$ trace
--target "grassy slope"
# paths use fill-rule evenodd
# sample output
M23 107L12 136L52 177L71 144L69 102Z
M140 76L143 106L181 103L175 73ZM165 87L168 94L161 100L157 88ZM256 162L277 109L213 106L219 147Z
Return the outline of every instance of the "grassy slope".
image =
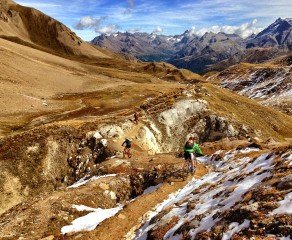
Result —
M1 86L0 91L1 96L0 101L0 136L1 130L7 133L12 129L16 129L28 123L37 118L45 118L49 115L64 114L69 111L77 111L72 115L75 117L104 114L113 110L138 106L147 98L182 87L176 82L167 82L160 79L152 72L148 72L144 68L147 64L132 61L128 61L120 57L104 59L93 59L86 62L84 58L67 59L25 46L11 42L6 40L0 39L0 60L2 64L0 66L0 82ZM157 73L162 79L167 73L159 69L158 68ZM180 81L180 75L178 71L177 76ZM47 102L47 106L43 105L43 101Z
M206 98L210 105L211 109L217 112L234 120L249 126L253 129L257 129L261 131L262 138L266 138L272 137L279 140L284 140L284 138L292 138L292 118L275 110L268 107L263 106L259 104L255 101L239 95L232 92L228 90L220 88L209 83L203 84L211 95Z

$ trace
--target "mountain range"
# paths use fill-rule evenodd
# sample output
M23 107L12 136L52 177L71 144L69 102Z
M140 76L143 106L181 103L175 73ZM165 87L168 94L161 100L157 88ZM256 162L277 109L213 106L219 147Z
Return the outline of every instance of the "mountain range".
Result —
M109 49L115 52L133 56L143 61L166 61L180 68L185 68L200 73L215 70L222 70L229 66L242 61L253 62L262 62L271 58L288 52L292 50L292 18L283 19L279 18L272 24L257 34L244 39L235 34L228 34L221 32L217 33L207 32L202 36L198 36L189 30L180 35L170 36L135 32L137 33L121 32L107 35L103 34L94 38L91 42L95 45L100 47Z

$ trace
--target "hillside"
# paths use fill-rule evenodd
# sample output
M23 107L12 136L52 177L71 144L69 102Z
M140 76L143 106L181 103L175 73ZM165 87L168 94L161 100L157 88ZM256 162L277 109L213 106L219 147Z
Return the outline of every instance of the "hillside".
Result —
M9 0L2 0L0 7L0 38L2 38L35 48L53 53L59 55L74 55L87 57L91 58L95 57L100 58L106 58L107 56L79 38L78 36L67 27L58 21L37 10L19 5Z
M291 107L292 103L292 98L291 91L292 87L291 78L291 55L287 55L276 59L272 61L268 61L264 63L254 64L243 63L230 67L223 71L215 74L209 77L208 80L218 83L223 87L230 89L250 98L256 99L263 105L271 106L288 114L291 115L292 111Z
M180 149L187 135L194 134L198 136L201 142L216 141L225 138L256 138L266 141L273 137L276 142L291 138L291 118L269 108L261 106L257 102L237 95L208 83L189 72L180 71L169 65L162 65L123 62L104 61L101 66L71 61L31 48L0 39L2 52L1 79L1 126L2 134L0 159L2 172L2 179L16 179L17 184L7 188L5 181L1 183L4 187L3 196L13 196L8 208L28 198L22 191L27 186L30 192L29 196L33 197L39 193L33 190L36 185L45 192L53 191L51 186L68 184L61 181L65 176L73 181L83 177L87 170L86 164L77 175L72 173L67 161L69 155L78 156L76 146L83 142L88 132L95 131L100 127L104 129L102 134L109 141L118 142L128 135L128 130L135 126L129 120L134 110L140 111L143 116L142 124L133 133L132 139L137 139L137 151L153 153L169 153ZM28 182L32 169L38 169L33 182ZM38 175L44 171L50 171L47 176ZM50 165L54 170L44 170ZM29 149L41 151L35 154ZM85 151L84 160L89 152ZM15 173L15 166L20 166Z

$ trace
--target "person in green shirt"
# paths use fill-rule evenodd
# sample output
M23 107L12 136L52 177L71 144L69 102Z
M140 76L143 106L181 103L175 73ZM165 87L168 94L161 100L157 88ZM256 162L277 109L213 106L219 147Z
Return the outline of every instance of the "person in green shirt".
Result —
M196 139L192 137L190 137L188 141L186 143L184 147L184 157L186 162L185 163L193 174L194 170L195 171L196 164L195 157L198 156L202 156L203 154L201 150L199 145L196 143L195 142Z

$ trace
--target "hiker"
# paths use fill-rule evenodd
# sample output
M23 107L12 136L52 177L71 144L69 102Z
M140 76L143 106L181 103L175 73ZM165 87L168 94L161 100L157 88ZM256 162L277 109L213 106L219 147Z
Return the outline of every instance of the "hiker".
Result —
M138 124L139 117L139 113L136 111L134 114L134 123L137 124Z
M198 144L196 143L195 142L196 139L192 137L190 137L188 141L186 143L184 147L184 157L186 162L185 163L188 167L190 172L194 173L195 172L195 168L197 165L197 164L195 160L196 155L197 156L201 156L203 155L201 150Z
M123 158L125 158L127 154L128 158L131 158L132 157L131 152L131 148L132 144L131 140L126 138L122 145L124 148L123 154Z

